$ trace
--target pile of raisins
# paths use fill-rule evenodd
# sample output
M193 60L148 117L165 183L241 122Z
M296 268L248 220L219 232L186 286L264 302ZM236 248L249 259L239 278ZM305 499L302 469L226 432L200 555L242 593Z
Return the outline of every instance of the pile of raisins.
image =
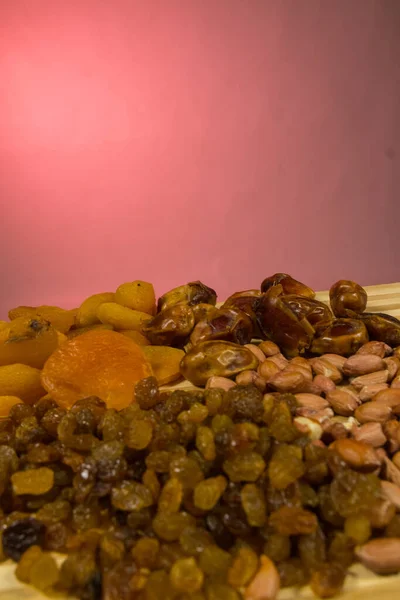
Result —
M136 403L118 412L94 396L77 402L68 412L46 397L33 407L19 404L11 409L10 417L0 422L0 489L1 533L0 556L18 561L17 578L44 590L57 590L84 600L189 600L240 600L259 569L261 555L269 557L277 567L282 587L310 584L316 594L326 596L341 591L346 571L353 561L355 547L375 536L400 536L400 514L393 515L383 530L374 518L380 498L380 482L376 473L351 470L334 451L312 441L292 424L297 405L295 397L289 394L270 394L264 397L255 386L237 386L226 392L220 390L160 392L153 377L136 385ZM54 557L54 552L68 554L60 568Z

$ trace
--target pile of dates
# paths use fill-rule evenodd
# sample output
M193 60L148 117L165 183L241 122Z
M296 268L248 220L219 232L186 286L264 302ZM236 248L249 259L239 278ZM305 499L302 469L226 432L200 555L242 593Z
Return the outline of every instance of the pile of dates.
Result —
M390 315L366 312L367 293L358 283L345 280L338 281L329 289L330 306L316 299L314 290L286 274L278 273L263 280L260 290L255 289L238 292L230 296L220 307L216 307L216 292L199 281L176 288L168 292L159 299L157 315L143 327L143 332L152 344L185 348L186 354L181 363L181 374L195 385L204 386L211 376L233 377L243 371L254 369L254 355L246 346L254 339L271 341L277 344L285 358L318 356L329 353L349 357L370 340L383 342L392 347L400 346L400 321Z

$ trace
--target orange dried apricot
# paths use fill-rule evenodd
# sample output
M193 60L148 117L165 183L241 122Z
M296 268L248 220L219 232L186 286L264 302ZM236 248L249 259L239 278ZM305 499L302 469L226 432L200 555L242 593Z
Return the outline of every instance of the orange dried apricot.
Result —
M102 323L110 324L117 329L125 330L127 329L132 330L141 331L144 324L153 318L151 316L143 312L131 309L114 302L108 302L100 305L97 310L97 316Z
M3 418L7 418L9 414L9 412L12 406L22 403L21 399L15 396L0 396L0 419Z
M79 308L76 317L76 325L79 327L86 327L100 323L99 319L97 317L97 310L102 303L107 302L114 302L115 294L111 292L105 292L103 293L99 293L92 295L85 299Z
M40 377L41 373L39 369L34 368L24 364L16 364L0 366L0 394L4 396L12 396L20 398L24 403L33 404L46 394L41 384Z
M143 352L150 364L159 385L164 385L180 378L181 377L179 364L185 355L184 351L180 349L164 346L152 346L150 345L143 348Z
M153 284L143 281L137 280L135 281L121 284L117 289L115 295L115 301L119 304L128 308L149 314L154 315L156 311L156 300Z
M64 334L69 331L69 330L75 322L75 310L67 310L54 306L43 305L36 307L20 306L10 310L8 314L9 318L13 321L20 317L35 319L41 319L49 322L57 330Z
M138 331L130 330L120 330L119 333L128 337L133 340L133 341L139 345L144 346L148 346L150 345L150 341L142 334Z
M9 323L8 327L0 331L0 365L5 365L17 363L25 364L37 368L42 368L45 362L52 352L58 347L59 343L57 332L48 321L41 318L23 317L19 317Z
M80 327L73 329L70 330L67 335L67 338L70 339L92 330L98 329L105 330L114 330L113 326L111 325L104 324L100 323L97 324L85 327Z
M49 358L44 366L42 373L42 383L45 389L58 404L67 408L73 405L77 400L94 395L106 402L109 408L121 409L129 405L134 400L134 386L140 380L152 375L152 369L144 355L141 347L125 336L113 331L101 330L92 330L62 344Z

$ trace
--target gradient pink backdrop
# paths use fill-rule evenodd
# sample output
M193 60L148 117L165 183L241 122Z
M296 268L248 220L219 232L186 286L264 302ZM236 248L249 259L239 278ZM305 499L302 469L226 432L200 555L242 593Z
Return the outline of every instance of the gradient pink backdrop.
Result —
M154 282L158 293L197 277L218 289L221 297L239 289L258 286L263 277L284 270L321 290L342 276L367 284L400 280L400 4L399 0L4 0L0 1L0 95L1 293L0 318L12 305L50 303L73 306L93 292L112 290L122 281L143 278Z

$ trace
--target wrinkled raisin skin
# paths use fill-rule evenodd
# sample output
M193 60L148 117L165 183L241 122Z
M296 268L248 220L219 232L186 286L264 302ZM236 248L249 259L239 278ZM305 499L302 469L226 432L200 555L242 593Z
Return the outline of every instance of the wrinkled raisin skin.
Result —
M2 538L4 554L15 561L18 561L24 552L29 548L34 545L42 547L44 543L45 533L46 530L45 525L34 519L29 519L29 518L14 522L4 530Z

